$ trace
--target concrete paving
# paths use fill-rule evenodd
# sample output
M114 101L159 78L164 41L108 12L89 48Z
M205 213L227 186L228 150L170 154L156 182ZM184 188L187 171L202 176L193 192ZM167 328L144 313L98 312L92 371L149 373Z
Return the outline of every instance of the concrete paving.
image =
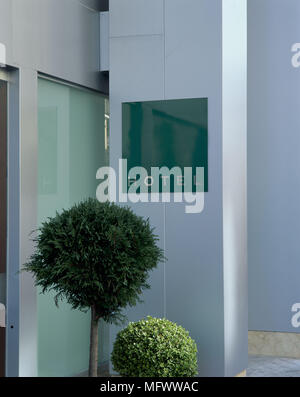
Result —
M249 363L247 371L247 376L250 377L300 377L300 359L286 358L278 357L256 356L249 356Z

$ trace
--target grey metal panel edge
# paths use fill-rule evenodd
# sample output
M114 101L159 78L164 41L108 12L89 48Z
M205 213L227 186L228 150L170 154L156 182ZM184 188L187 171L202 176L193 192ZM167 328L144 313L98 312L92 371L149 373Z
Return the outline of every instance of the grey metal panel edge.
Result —
M9 87L8 150L8 223L7 258L7 332L6 334L7 338L6 373L8 377L16 377L19 373L19 272L19 242L20 238L19 234L20 196L20 168L19 151L20 147L19 142L19 72L15 70L10 72Z
M223 113L222 117L223 127L222 135L223 143L223 259L224 295L224 324L225 354L225 376L234 376L246 369L248 365L248 304L247 243L247 95L247 0L223 0L222 40L223 50L223 57L222 101Z

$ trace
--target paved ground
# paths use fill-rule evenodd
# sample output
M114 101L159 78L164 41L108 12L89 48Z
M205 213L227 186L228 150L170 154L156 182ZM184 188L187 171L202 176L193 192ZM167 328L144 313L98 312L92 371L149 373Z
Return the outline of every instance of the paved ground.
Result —
M249 356L249 362L247 372L247 377L300 377L300 359L283 358L277 357L255 356ZM107 366L106 364L99 372L98 376L103 377L109 376ZM87 376L86 374L81 376Z
M249 363L247 371L247 376L250 377L300 377L300 359L283 358L277 357L255 356L249 356Z

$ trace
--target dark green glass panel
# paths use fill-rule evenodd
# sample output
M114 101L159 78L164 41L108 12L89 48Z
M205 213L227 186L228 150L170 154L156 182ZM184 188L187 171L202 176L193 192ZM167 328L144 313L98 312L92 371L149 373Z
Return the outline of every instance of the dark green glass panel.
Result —
M134 167L144 167L151 176L151 167L167 167L170 169L176 166L181 168L182 176L184 173L184 167L193 167L193 176L196 176L196 167L204 167L204 191L208 192L208 102L207 98L200 98L198 99L189 99L154 101L125 103L122 104L122 158L128 161L128 170ZM174 180L171 179L171 193L174 193ZM193 183L192 192L196 191L195 183ZM158 191L162 191L162 183Z

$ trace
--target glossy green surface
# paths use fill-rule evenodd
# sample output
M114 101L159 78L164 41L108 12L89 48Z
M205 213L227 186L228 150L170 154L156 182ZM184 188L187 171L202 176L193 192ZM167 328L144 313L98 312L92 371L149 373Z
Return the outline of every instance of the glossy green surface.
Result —
M40 79L38 87L38 129L39 133L38 152L38 220L39 226L45 220L64 208L68 208L78 201L88 197L95 197L97 184L96 177L96 171L100 167L108 164L108 150L105 150L105 115L106 99L99 94ZM65 302L61 303L59 309L55 306L52 292L44 295L38 295L38 376L70 376L87 370L88 364L90 315L79 311L75 311ZM108 333L106 326L101 324L100 355L102 361L107 360Z
M189 99L154 101L127 103L122 103L122 158L128 160L128 170L134 167L144 167L150 176L152 167L167 167L170 169L176 166L181 168L183 175L184 167L193 167L193 176L195 176L196 167L204 167L204 186L201 191L208 191L208 102L207 98L202 98L198 99ZM171 193L174 192L174 179L171 185ZM192 192L196 191L195 183L193 183ZM162 192L162 183L160 183L159 191Z

